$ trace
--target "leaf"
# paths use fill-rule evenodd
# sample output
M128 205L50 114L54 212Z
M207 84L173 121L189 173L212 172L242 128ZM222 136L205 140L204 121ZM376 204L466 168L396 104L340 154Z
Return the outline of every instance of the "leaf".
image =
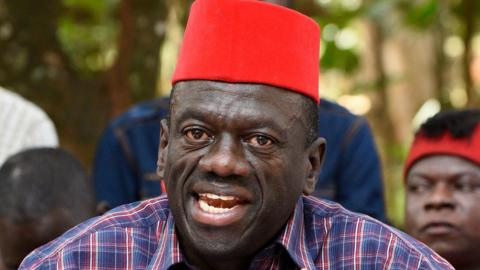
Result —
M337 69L347 73L351 73L357 69L359 65L359 57L357 53L352 49L346 50L342 50L336 47L334 42L327 41L321 44L326 48L321 58L320 63L321 69L325 70L332 69Z
M423 29L431 26L435 19L438 11L439 5L437 0L429 0L427 1L423 1L423 3L417 4L410 7L405 16L405 22L410 25L417 28Z

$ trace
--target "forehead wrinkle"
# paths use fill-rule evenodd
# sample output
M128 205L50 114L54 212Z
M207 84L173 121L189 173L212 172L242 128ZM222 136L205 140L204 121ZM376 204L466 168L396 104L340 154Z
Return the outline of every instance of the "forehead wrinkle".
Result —
M206 106L185 107L177 111L176 121L180 123L188 119L196 119L207 123L218 128L228 128L232 127L235 129L254 129L268 127L280 133L282 136L289 127L285 121L280 122L273 117L266 117L244 106L229 106L230 102L220 106L211 103ZM218 108L228 108L222 110Z
M208 107L212 107L216 113L217 117L224 118L228 116L218 111L235 112L233 108L240 108L241 110L246 109L253 100L267 103L275 107L281 114L285 111L291 112L286 121L282 130L292 128L296 123L300 123L305 129L308 127L307 118L303 114L309 112L304 112L302 95L289 90L263 84L247 83L229 83L214 81L186 81L180 83L174 94L174 100L172 103L172 113L178 103L182 102L178 95L175 95L176 92L190 91L194 91L198 93L202 93L203 97L214 100L218 94L225 95L233 98L229 100L222 99L220 104L211 102ZM257 94L267 91L274 91L278 92L277 98L272 100L271 97ZM188 99L193 98L194 100L198 98L193 95L183 94L181 98ZM292 111L292 104L296 108ZM225 106L228 110L222 110Z
M445 179L456 178L462 175L468 174L471 175L480 175L480 167L473 163L461 157L440 154L436 155L428 156L418 161L418 163L414 164L409 173L409 177L418 176L426 178L439 179Z
M300 110L296 110L294 114L292 114L288 122L291 124L286 128L290 129L293 128L294 125L298 123L300 123L305 130L307 129L308 125L308 123L306 123L307 120L305 116L302 115L305 113L303 109Z

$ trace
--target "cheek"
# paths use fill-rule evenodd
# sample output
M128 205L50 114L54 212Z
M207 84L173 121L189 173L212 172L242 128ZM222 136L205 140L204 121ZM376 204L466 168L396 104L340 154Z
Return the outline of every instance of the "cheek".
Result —
M167 189L171 189L175 186L183 185L185 180L195 167L199 159L199 155L194 153L185 153L173 148L170 149L168 157L166 161L164 177L167 185Z
M270 162L269 165L259 170L264 172L259 174L258 174L264 195L265 199L272 204L273 204L277 210L281 206L283 209L288 208L295 204L297 200L302 193L304 179L302 178L302 174L299 167L292 166L288 166L289 164L282 161L277 162Z
M252 164L259 164L256 166L254 165L256 171L258 176L262 176L269 182L275 182L272 188L283 189L290 189L295 187L295 183L294 179L300 179L303 175L299 165L292 160L288 160L280 157L276 157L260 162L252 162Z
M465 221L469 226L472 230L476 231L476 233L480 235L480 230L479 232L480 224L480 196L472 196L471 198L467 198L467 196L465 196L459 200L463 205L462 207L466 210L462 211L463 213L463 217Z
M408 193L407 191L407 194L405 198L405 204L406 214L411 214L418 213L422 211L423 211L423 206L425 199L426 201L427 195L425 194L418 194Z
M423 199L421 196L417 196L407 195L406 199L405 212L405 217L406 225L407 229L414 229L418 223L419 223L422 218L423 214L422 215L423 209Z

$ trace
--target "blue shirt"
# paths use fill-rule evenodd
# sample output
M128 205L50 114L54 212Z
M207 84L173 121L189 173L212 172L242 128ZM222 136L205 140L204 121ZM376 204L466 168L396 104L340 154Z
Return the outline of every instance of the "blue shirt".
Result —
M98 144L93 169L93 175L96 188L97 200L105 202L111 207L159 195L161 191L159 179L156 173L156 165L159 141L160 120L168 115L168 98L164 97L138 104L111 122L107 128ZM340 105L322 99L319 108L319 126L318 135L327 139L327 147L326 158L319 177L314 195L320 198L326 198L340 203L350 210L367 214L382 221L386 220L385 213L380 161L370 129L365 118L354 115Z
M318 134L326 139L327 143L326 157L313 195L319 198L324 198L338 202L349 210L366 214L379 220L385 222L386 218L385 212L381 163L370 128L366 119L351 113L345 108L335 103L322 99L319 108L319 124Z
M372 218L346 210L338 204L326 202L313 197L300 197L293 214L276 239L254 255L249 269L362 269L454 269L447 262L424 245L404 234ZM164 196L119 207L102 216L90 220L77 226L55 240L31 253L22 263L19 269L101 269L105 270L124 269L171 269L182 266L180 269L188 269L188 262L184 256L176 234L174 221L168 205L168 199Z

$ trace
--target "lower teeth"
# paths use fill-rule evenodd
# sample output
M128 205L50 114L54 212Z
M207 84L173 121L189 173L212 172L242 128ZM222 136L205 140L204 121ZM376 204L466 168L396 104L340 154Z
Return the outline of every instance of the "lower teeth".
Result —
M209 213L215 213L213 214L224 213L229 211L234 207L230 208L218 208L210 205L204 201L203 200L199 200L199 205L202 210Z

